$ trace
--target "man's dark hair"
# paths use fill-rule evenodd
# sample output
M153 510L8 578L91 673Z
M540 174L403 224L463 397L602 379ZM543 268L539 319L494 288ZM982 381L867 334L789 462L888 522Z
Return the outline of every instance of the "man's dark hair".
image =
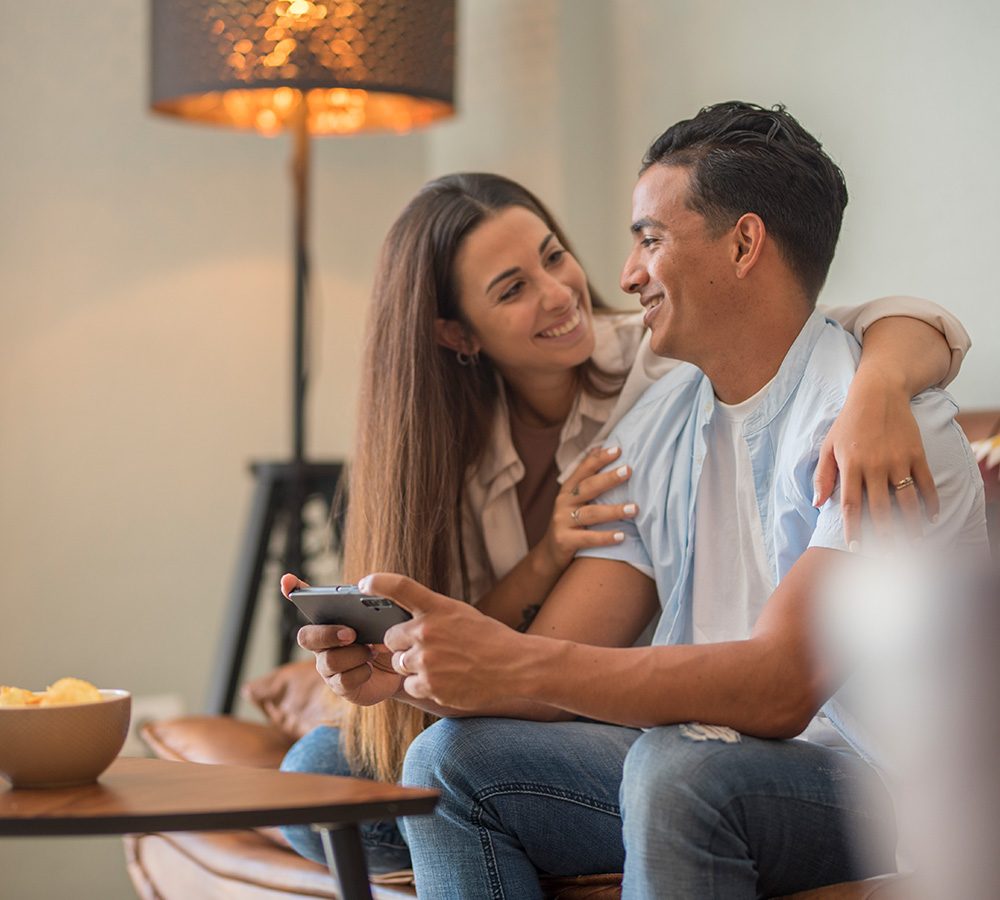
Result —
M811 301L815 301L823 285L835 251L848 194L842 170L823 152L822 145L779 104L769 110L754 104L732 101L705 107L693 118L675 124L652 143L644 158L641 173L654 164L683 166L691 168L689 207L703 216L711 232L719 233L733 225L745 212L759 215Z

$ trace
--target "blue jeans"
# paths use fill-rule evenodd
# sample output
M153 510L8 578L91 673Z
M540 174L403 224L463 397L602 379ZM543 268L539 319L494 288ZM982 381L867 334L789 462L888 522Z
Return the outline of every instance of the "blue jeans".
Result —
M407 754L402 783L443 791L435 814L403 819L421 900L473 898L540 900L539 873L561 875L624 871L623 900L769 897L893 871L892 806L876 772L855 756L800 741L768 741L741 736L737 743L696 739L705 733L683 726L660 727L647 732L585 722L541 723L496 719L441 720L418 737Z
M281 765L282 771L307 772L346 776L351 776L349 765L340 748L340 731L335 727L320 725L299 740L289 751ZM410 854L394 819L362 823L360 827L362 842L370 874L379 874L410 868ZM281 831L290 844L300 855L317 862L326 863L320 835L307 826L283 826Z

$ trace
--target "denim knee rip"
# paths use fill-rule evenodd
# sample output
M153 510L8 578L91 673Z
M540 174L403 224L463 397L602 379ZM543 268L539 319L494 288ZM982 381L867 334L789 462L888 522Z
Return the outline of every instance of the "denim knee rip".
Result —
M731 728L724 726L707 725L700 723L686 723L679 726L681 735L690 740L698 742L703 741L716 740L728 743L734 743L742 741L740 733Z

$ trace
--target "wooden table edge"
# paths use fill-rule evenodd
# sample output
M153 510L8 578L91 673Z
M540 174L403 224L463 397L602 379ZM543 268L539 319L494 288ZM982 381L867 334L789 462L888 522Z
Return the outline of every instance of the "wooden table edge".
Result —
M305 824L329 825L333 827L382 818L430 813L439 798L436 791L367 783L377 798L360 796L358 780L301 773L282 773L277 770L124 757L117 759L95 784L71 788L38 789L0 788L0 836L52 836L99 835L176 831L235 830L266 826ZM137 809L119 811L114 808L115 797L151 772L203 781L229 779L267 782L269 787L291 782L300 787L316 785L322 792L330 787L347 789L348 797L296 802L271 801L227 810L216 802L211 808L162 810L147 813ZM30 807L50 805L38 814L17 813L16 807L27 802ZM102 798L111 806L105 813L100 811Z

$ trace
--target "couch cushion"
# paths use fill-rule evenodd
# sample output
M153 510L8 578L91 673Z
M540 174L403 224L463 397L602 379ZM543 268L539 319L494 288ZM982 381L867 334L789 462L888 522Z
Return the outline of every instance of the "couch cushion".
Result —
M912 900L913 895L911 880L897 876L881 876L861 881L842 883L799 893L774 900ZM543 879L542 885L546 900L621 900L620 875L596 875L573 878L561 878Z
M545 900L619 900L621 893L621 874L607 874L605 875L590 875L574 877L542 878L541 883Z
M273 725L293 742L299 739L320 723L339 724L345 702L333 693L316 671L314 660L308 659L287 663L243 685L240 694L259 708Z
M146 900L287 900L310 897L336 900L340 896L326 867L302 858L289 849L276 846L253 831L240 832L200 832L129 835L124 838L128 871L139 896ZM408 885L372 885L373 900L412 900L416 892Z
M789 895L777 900L912 900L919 895L915 889L913 880L908 877L893 875L884 875L860 881L843 883Z

